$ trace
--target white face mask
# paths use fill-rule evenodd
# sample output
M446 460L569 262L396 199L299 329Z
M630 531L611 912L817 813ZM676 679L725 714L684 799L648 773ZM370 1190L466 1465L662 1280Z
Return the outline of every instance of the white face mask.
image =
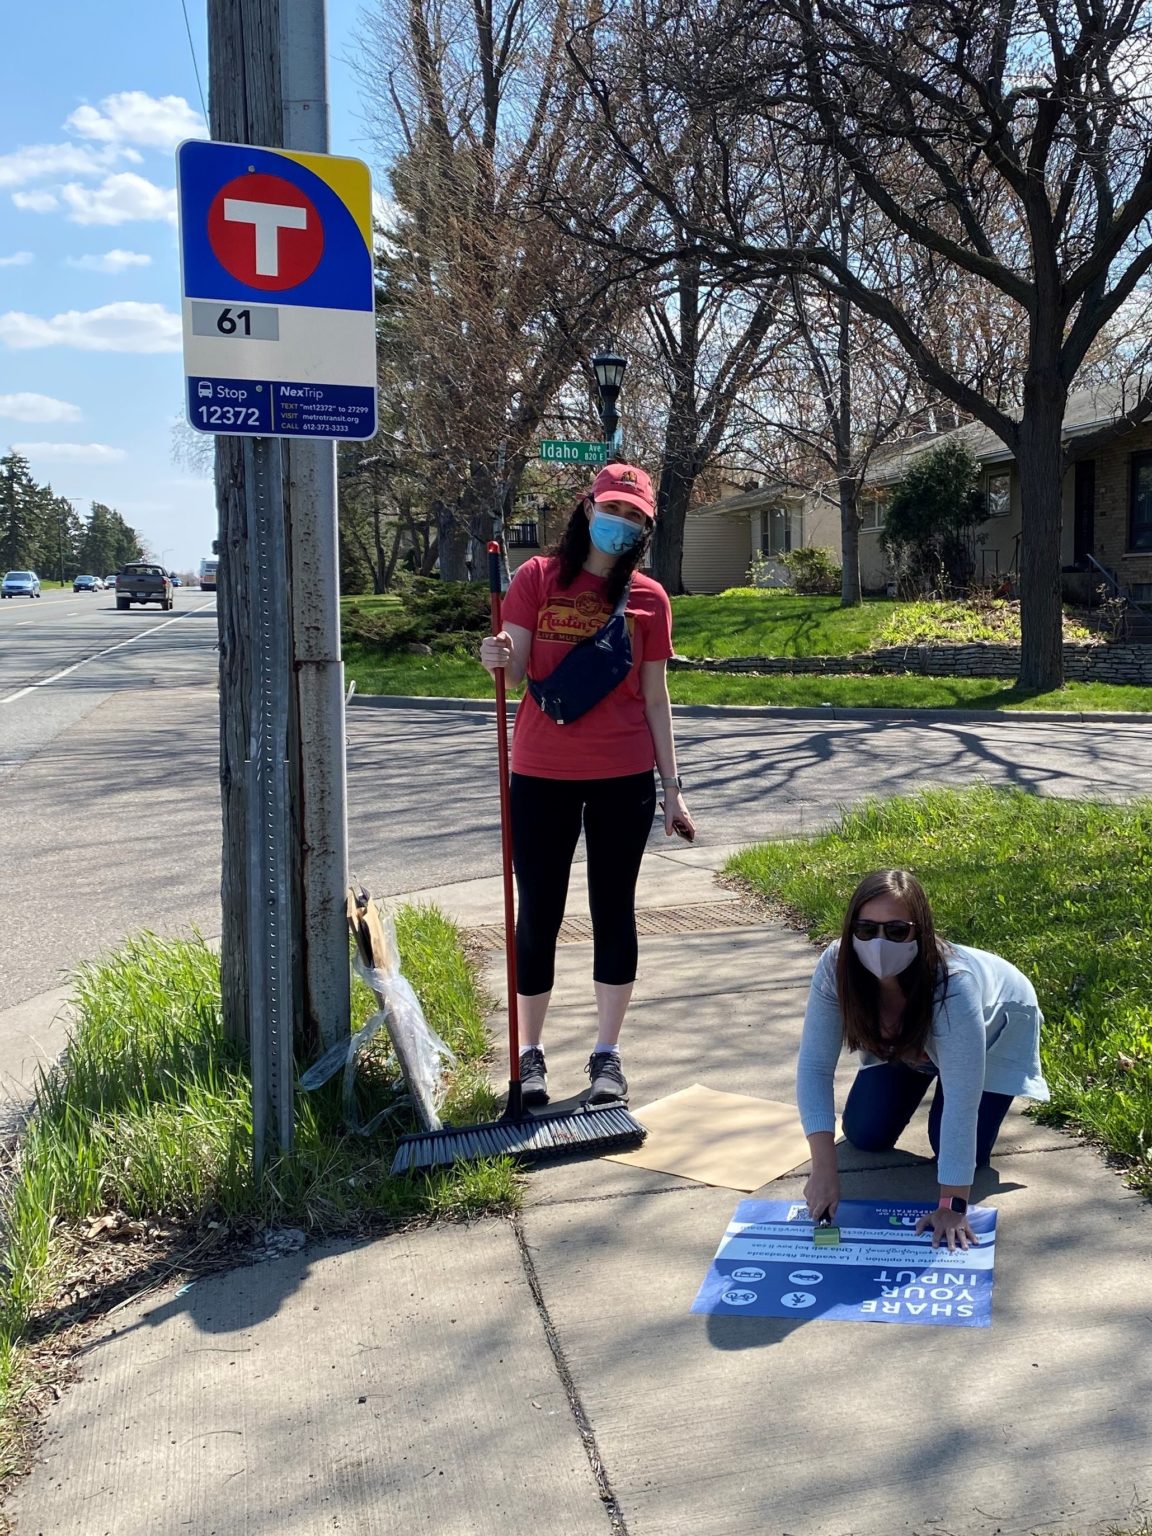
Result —
M879 934L875 939L865 940L853 937L852 942L856 956L869 972L881 979L892 977L902 973L916 958L919 946L915 939L897 943Z

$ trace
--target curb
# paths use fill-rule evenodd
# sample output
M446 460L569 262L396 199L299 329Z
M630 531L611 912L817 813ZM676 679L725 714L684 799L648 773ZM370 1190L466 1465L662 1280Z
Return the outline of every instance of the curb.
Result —
M945 710L819 706L685 705L673 704L673 716L680 718L757 718L836 721L901 721L923 724L935 724L1022 721L1026 723L1140 723L1152 725L1152 712L1093 712L1042 710ZM364 708L401 708L494 714L495 702L484 699L458 699L440 696L367 695L356 692L348 704ZM508 700L508 713L514 713L518 702Z

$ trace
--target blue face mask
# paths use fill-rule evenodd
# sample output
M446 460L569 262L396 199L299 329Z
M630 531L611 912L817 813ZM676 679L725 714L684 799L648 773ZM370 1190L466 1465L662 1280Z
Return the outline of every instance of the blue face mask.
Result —
M644 528L625 518L595 510L589 524L591 543L603 554L620 555L634 548L643 536Z

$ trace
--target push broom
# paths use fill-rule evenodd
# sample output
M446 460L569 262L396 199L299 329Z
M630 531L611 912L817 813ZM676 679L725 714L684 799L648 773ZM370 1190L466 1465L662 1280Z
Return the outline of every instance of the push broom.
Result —
M505 674L502 668L495 671L508 1013L510 1081L506 1108L499 1121L407 1135L398 1142L392 1166L393 1175L426 1171L485 1156L508 1156L528 1165L574 1154L596 1154L636 1146L646 1137L646 1130L624 1107L616 1106L534 1115L524 1110L520 1076L514 905L509 793L509 763ZM493 542L488 545L492 630L495 635L502 629L500 544Z

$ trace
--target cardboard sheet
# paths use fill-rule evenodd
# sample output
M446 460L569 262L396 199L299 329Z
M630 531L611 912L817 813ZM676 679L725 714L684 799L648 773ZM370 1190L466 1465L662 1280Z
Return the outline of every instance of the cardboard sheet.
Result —
M713 1090L697 1084L631 1112L649 1132L645 1142L635 1151L612 1155L608 1160L746 1192L753 1191L808 1161L809 1151L795 1105Z

